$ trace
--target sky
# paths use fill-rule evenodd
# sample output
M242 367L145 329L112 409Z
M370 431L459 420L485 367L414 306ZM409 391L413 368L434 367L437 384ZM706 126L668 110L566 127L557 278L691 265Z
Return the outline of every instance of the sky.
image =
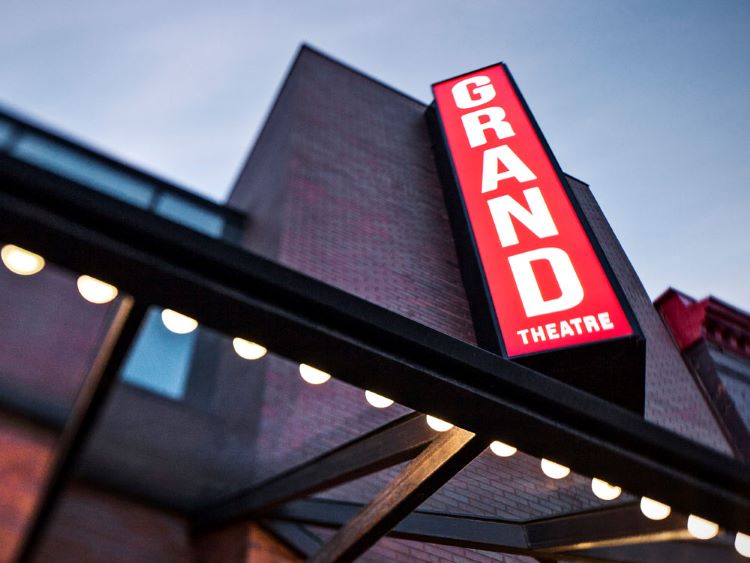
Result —
M503 60L509 66L564 171L588 182L652 299L671 286L699 298L710 294L750 312L750 69L750 0L673 1L639 0L471 0L287 1L199 1L4 0L0 5L0 105L170 181L218 201L226 198L299 45L305 42L427 103L431 83Z

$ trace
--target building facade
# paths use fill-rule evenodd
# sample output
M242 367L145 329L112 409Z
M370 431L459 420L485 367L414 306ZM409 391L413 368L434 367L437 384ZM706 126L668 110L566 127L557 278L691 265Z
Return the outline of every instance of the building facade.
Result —
M42 561L293 561L318 554L319 560L406 561L548 560L586 558L621 560L735 560L735 525L707 542L695 539L686 529L693 489L677 487L665 494L685 504L664 520L652 521L640 514L639 499L664 485L648 468L659 455L645 446L631 457L645 469L616 499L604 500L591 491L598 461L593 438L571 438L569 455L564 432L534 435L531 419L490 414L487 429L480 424L484 406L458 382L451 397L439 383L439 371L469 368L476 340L422 104L307 47L300 51L225 207L213 204L10 116L0 117L0 148L14 203L24 187L41 195L19 206L15 226L33 220L70 233L71 247L42 233L13 235L9 225L2 241L58 258L32 277L0 271L0 435L5 486L0 494L0 560L29 557ZM645 418L655 441L731 477L723 486L748 503L742 475L750 456L750 316L712 298L699 303L671 289L653 305L585 182L567 178L646 336ZM356 515L391 489L440 438L423 414L463 425L485 441L470 455L460 447L383 516L382 531L361 531L351 551L333 552ZM149 306L117 367L117 377L88 425L82 398L122 308L122 296L99 305L79 297L81 272L106 280ZM575 416L551 404L558 388L585 412L589 396L538 376L552 396L542 401L531 387L519 392L538 413L550 412L550 428L573 427ZM31 208L42 205L46 189L61 199L54 209L67 218L80 217L80 232ZM388 369L395 356L410 370L409 353L423 357L425 378L411 382ZM197 330L170 329L162 311L173 308L199 321ZM574 469L558 480L542 472L540 452ZM633 441L623 435L602 447L616 459ZM476 387L502 401L511 388L479 381ZM252 266L268 272L269 281L246 284ZM348 346L358 337L391 353ZM632 421L613 406L600 419ZM84 227L107 235L87 246ZM284 325L272 312L284 306L292 312ZM101 250L110 246L122 259L119 266ZM712 500L695 495L696 514ZM327 369L324 373L300 370L300 363ZM605 458L601 464L617 476L616 463ZM441 362L432 347L444 347ZM335 330L320 320L332 317Z

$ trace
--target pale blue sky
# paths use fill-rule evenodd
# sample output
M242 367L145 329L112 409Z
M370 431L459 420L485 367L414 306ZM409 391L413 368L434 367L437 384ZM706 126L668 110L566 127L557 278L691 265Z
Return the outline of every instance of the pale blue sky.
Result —
M0 103L152 172L218 200L225 198L299 43L305 41L423 101L430 101L430 83L501 60L508 63L564 170L589 183L653 298L671 284L699 298L711 293L748 311L750 302L750 1L562 0L539 1L441 0L424 1L210 2L7 0L0 5Z

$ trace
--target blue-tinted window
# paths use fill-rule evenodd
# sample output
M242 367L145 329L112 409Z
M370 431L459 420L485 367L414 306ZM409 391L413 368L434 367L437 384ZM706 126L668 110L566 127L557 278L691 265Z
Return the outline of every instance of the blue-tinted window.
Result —
M49 139L26 132L11 151L15 157L86 185L96 190L139 207L146 208L150 205L154 192L153 185L111 167L104 162Z
M166 329L161 320L161 309L153 308L148 312L141 329L122 370L123 380L156 393L175 399L180 399L184 396L197 336L197 331L187 334L175 334Z
M224 218L218 211L205 207L174 194L163 193L155 206L156 213L171 220L208 235L218 238L222 236L224 228Z
M13 130L13 127L11 123L7 121L0 118L0 150L6 149L6 144L10 138Z

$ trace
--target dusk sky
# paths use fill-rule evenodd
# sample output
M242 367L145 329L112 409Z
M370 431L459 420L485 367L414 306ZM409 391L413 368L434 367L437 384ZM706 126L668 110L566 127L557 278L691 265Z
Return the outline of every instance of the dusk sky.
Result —
M710 293L745 310L750 308L750 1L560 0L541 1L519 0L332 2L210 2L6 0L0 8L0 105L162 177L217 200L225 199L300 43L305 42L427 103L431 100L430 83L502 60L508 64L564 170L589 184L653 299L670 285L699 298Z

